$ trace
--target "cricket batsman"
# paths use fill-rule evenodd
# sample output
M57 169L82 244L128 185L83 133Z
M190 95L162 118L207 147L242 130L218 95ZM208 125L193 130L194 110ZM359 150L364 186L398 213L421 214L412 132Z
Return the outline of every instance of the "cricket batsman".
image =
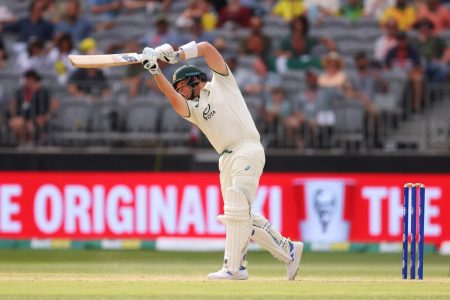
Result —
M180 47L180 51L175 51L171 45L165 44L155 48L144 48L142 55L143 65L153 76L159 88L174 109L180 116L197 125L220 155L219 163L221 190L224 201L224 214L217 217L226 227L226 237L223 267L218 271L207 275L210 280L248 280L247 262L246 258L249 242L252 240L267 250L276 258L287 265L287 280L294 280L299 268L304 243L292 241L279 233L264 216L252 212L252 205L265 163L264 149L260 142L260 137L243 97L232 74L222 56L214 46L207 42L197 43L193 41ZM203 57L213 74L211 82L207 81L206 74L193 65L185 65L175 70L171 84L162 74L158 65L158 59L170 64L174 64L196 57Z

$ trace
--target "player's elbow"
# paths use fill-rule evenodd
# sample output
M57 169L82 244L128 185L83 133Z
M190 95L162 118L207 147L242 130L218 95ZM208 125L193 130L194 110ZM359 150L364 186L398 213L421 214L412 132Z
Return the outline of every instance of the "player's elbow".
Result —
M199 56L203 56L207 53L210 52L215 48L212 44L207 41L204 41L197 44L197 45Z

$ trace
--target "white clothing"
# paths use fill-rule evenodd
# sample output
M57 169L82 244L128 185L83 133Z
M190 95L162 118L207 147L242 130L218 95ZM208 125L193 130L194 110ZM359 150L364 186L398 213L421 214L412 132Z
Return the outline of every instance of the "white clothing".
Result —
M391 39L389 39L385 34L377 39L376 40L374 46L374 58L379 61L384 63L387 54L391 49L397 45L397 42L395 38Z
M187 100L190 116L184 118L197 125L206 136L214 148L219 153L233 147L244 140L260 141L260 137L253 120L242 95L231 71L226 76L217 73L213 71L213 76L211 82L207 82L201 91L198 100Z
M378 20L380 19L386 9L391 6L395 5L395 0L364 0L364 14L367 15L372 16Z
M225 221L227 228L227 234L225 246L224 269L208 276L212 279L248 279L248 273L242 274L245 268L248 243L251 238L273 254L284 263L290 263L292 259L290 253L292 242L285 238L275 229L270 229L271 225L263 216L252 212L252 204L255 198L260 179L265 163L264 149L260 141L260 136L233 75L230 70L228 75L222 75L213 71L212 81L207 83L201 91L198 100L187 100L190 115L184 118L197 125L206 136L217 152L221 154L219 161L221 191L224 199L224 214L221 218ZM293 267L287 268L293 270L290 279L294 278L298 268L299 258ZM248 222L252 222L249 228L246 223L244 208L248 210ZM229 276L222 270L230 270L234 272ZM259 230L257 235L250 233ZM245 196L240 198L239 194Z
M308 9L320 6L321 7L325 8L332 11L336 13L339 11L340 7L340 1L338 0L304 0L303 3L304 7Z
M234 187L240 190L246 197L249 203L252 204L259 184L259 179L263 171L265 160L264 148L259 141L245 140L234 147L227 149L227 151L221 155L219 161L220 179L222 195L225 195L225 191L230 187Z
M50 65L47 59L47 55L36 56L30 57L27 52L23 53L17 57L16 61L16 65L17 69L20 73L22 73L30 69L33 69L39 72L43 70L48 71L54 71L53 66Z

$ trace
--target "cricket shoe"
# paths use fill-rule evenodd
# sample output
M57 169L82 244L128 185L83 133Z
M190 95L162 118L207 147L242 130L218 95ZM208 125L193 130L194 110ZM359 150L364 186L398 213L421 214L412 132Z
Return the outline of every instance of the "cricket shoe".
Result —
M208 275L208 279L215 280L247 280L249 276L248 273L247 268L243 266L241 266L239 270L234 274L231 273L228 269L224 267L220 270L218 272L210 273Z
M291 262L287 264L287 279L290 280L294 280L298 272L300 265L300 263L304 246L302 242L293 242L289 241L290 245L290 254L292 258L293 258Z

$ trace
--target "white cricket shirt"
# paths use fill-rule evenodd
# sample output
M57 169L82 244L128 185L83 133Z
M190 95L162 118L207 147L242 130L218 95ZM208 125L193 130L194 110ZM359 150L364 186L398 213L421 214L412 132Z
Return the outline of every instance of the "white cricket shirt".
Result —
M217 73L213 71L212 82L207 82L200 94L199 100L187 100L190 116L184 118L198 126L208 139L216 151L220 153L227 149L231 148L244 140L253 140L260 141L260 136L242 95L232 73L228 70L229 74L225 76Z

